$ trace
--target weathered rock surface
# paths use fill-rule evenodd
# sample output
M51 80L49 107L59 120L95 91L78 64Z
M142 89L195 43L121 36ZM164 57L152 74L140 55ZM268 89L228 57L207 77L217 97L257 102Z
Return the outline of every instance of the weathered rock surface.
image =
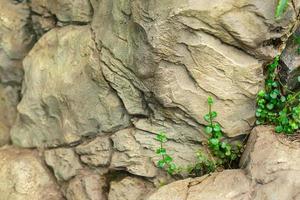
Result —
M121 128L129 125L129 118L118 97L106 82L101 73L97 53L89 26L68 26L66 27L53 29L45 34L38 42L24 61L25 78L23 96L22 100L18 106L19 116L16 124L11 132L12 140L15 145L26 147L45 146L56 146L62 144L68 144L78 142L82 136L89 136L117 130Z
M23 74L22 69L22 60L26 55L33 45L35 41L35 37L34 32L30 27L30 11L28 6L26 2L18 3L12 0L1 0L0 3L1 4L0 11L0 82L20 84L21 83Z
M107 187L105 178L94 172L88 171L82 171L81 173L71 180L67 188L66 193L66 198L69 200L105 200L107 199L106 194L106 187Z
M266 199L280 199L285 200L296 199L300 199L300 193L299 195L300 187L300 142L291 142L283 136L276 135L270 127L258 127L253 130L248 142L246 150L244 153L240 163L241 167L245 169L247 176L251 177L252 183L252 188L254 191L252 194L253 199L257 200L265 198Z
M92 15L93 13L91 5L89 1L90 0L54 0L50 1L46 0L32 0L30 5L33 11L43 16L50 17L48 16L54 15L60 22L65 23L69 22L82 23L86 23L91 21Z
M293 36L291 36L287 43L286 47L280 56L281 60L280 64L281 66L280 74L282 83L286 84L289 90L299 90L300 86L299 79L298 81L298 76L300 76L300 51L297 49L300 49L300 48L299 44L295 41L297 39L294 37L299 37L300 33L300 28L299 26Z
M300 183L300 142L290 142L286 137L277 135L273 132L273 127L265 127L261 126L254 129L251 134L247 146L240 163L242 169L234 170L226 170L222 172L194 179L188 179L172 183L161 188L149 197L147 200L209 200L215 199L234 200L248 200L275 199L286 200L299 199Z
M23 150L10 147L5 147L0 149L0 195L0 200L63 200L62 196L49 170L44 166L43 162L38 155L37 151Z
M10 139L10 129L14 122L17 115L17 112L16 107L19 101L19 93L18 95L19 87L17 86L13 87L8 85L9 86L7 86L0 84L0 135L0 146L9 143Z
M274 11L278 0L263 1L253 0L107 0L33 0L29 1L15 0L0 0L0 146L10 143L25 148L37 148L43 150L46 163L53 172L64 193L64 198L71 200L145 200L152 187L149 181L156 185L165 183L165 172L155 166L159 157L154 153L160 144L154 139L158 132L165 131L169 140L165 146L177 165L184 167L195 162L195 152L204 147L202 143L208 139L203 130L204 120L202 116L208 112L206 100L209 95L215 99L214 109L219 113L218 121L229 138L250 132L254 122L255 98L264 81L263 67L282 51L288 38L297 26L299 16L300 0L292 0L281 20L274 20ZM260 127L254 130L241 163L243 169L226 171L195 179L186 179L161 188L150 196L148 200L249 199L274 199L287 200L299 198L299 148L274 135L268 128ZM0 180L0 200L46 199L63 199L54 181L35 151L11 150L0 150ZM284 50L283 62L293 70L298 68L296 53L288 57L295 48L288 43L288 48ZM20 96L18 92L23 76L23 66L25 74ZM21 98L18 108L18 116L16 121L16 105ZM116 179L113 175L121 175L124 179ZM2 156L6 163L1 164Z
M97 137L97 138L87 143L83 144L80 145L76 147L76 153L82 156L80 156L81 161L89 165L94 166L106 166L110 164L111 157L112 151L111 142L109 137Z
M61 181L65 180L66 181L75 176L79 171L82 167L79 161L79 159L76 155L74 151L71 149L62 148L58 148L58 149L49 150L45 151L45 160L47 164L48 165L53 169L55 176L57 180Z
M143 149L140 144L136 141L134 137L135 131L132 129L125 129L115 133L111 138L112 138L115 151L112 156L110 168L115 169L125 169L129 172L136 175L148 177L153 177L157 174L157 169L152 162L150 158L144 153Z
M126 177L120 181L115 181L111 182L110 189L108 197L108 200L144 200L144 196L152 189L151 184L141 179L132 177Z
M105 0L97 3L93 0L94 10L92 25L101 54L102 68L104 75L112 87L116 90L130 114L146 115L148 108L157 115L149 117L161 120L170 119L177 122L188 121L189 125L194 126L205 123L202 117L207 111L206 98L211 94L216 100L215 109L223 116L219 120L225 131L230 136L235 136L247 132L254 122L255 96L263 81L262 65L269 61L283 49L280 47L291 33L297 19L299 4L295 3L296 9L291 3L284 17L279 22L274 19L275 0L267 3L253 0L249 1L214 0L188 1L172 0L165 2L152 0L148 1L115 1ZM140 99L142 91L144 99ZM144 107L146 100L148 107Z

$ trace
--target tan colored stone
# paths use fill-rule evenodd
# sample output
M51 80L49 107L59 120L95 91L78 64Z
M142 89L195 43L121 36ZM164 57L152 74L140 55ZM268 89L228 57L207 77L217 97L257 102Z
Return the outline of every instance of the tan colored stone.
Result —
M108 197L108 200L144 200L145 194L147 194L152 188L150 183L139 178L130 177L126 177L120 181L115 181L111 182L110 189Z
M106 179L96 173L89 171L83 171L70 181L66 191L66 198L69 200L106 200L105 190L107 186L106 185Z
M80 155L80 157L81 161L89 165L94 166L106 166L110 164L111 157L112 151L111 142L109 137L98 137L93 140L86 143L80 145L76 147L76 153Z
M59 190L59 189L49 171L44 165L42 161L39 157L37 152L35 151L17 149L12 147L6 147L0 149L0 195L0 200L63 200L63 198Z

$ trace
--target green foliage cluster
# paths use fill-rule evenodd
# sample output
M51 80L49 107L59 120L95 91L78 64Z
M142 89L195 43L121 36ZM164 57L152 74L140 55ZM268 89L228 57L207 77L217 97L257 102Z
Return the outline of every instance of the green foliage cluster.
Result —
M214 172L217 168L218 167L216 162L213 158L209 158L208 155L203 152L199 150L196 155L197 159L197 161L194 165L190 165L187 170L188 170L189 175L198 177L199 176L203 176L201 175L208 174Z
M210 150L211 158L203 152L199 150L196 155L197 161L194 165L190 165L187 169L190 175L199 176L205 174L210 173L214 171L219 167L223 168L227 168L231 166L232 162L236 160L240 157L242 149L242 143L237 143L233 145L227 142L223 134L220 124L214 120L217 116L217 112L212 110L213 100L210 96L207 100L209 113L204 116L205 121L209 124L205 128L205 133L209 136L208 141L208 146ZM159 168L165 168L171 176L174 172L178 172L182 170L182 168L178 168L174 162L172 157L166 153L166 150L163 145L167 140L166 133L161 132L156 136L156 140L160 142L160 147L156 150L156 154L162 157L157 164Z
M287 89L280 81L278 74L279 56L277 56L272 63L267 66L267 78L265 82L265 89L260 91L257 96L257 104L256 117L257 117L256 124L258 125L267 124L276 125L275 132L280 133L291 134L298 130L300 126L300 92L294 92ZM297 81L300 81L299 77Z
M237 159L240 155L242 145L232 145L226 141L219 123L214 121L217 116L217 112L216 111L212 111L213 99L209 96L207 103L208 101L208 105L209 113L204 116L205 121L209 123L208 124L205 129L206 134L209 134L208 145L213 155L217 158L218 158L217 163L221 165L228 165L233 161Z
M279 133L283 132L289 134L293 133L300 128L300 92L295 93L289 90L281 84L278 75L279 56L277 56L272 63L267 66L267 77L265 83L265 90L260 91L257 96L256 125L267 124L271 124L276 125L275 131ZM219 123L215 121L217 115L217 111L212 111L213 100L210 96L207 101L209 112L204 116L204 120L208 123L205 128L205 132L209 136L208 141L208 145L211 155L209 159L207 154L201 151L197 151L197 163L188 167L187 169L190 175L200 176L214 171L218 168L230 168L232 163L238 159L241 155L243 146L242 143L235 143L234 145L226 141ZM168 155L164 145L167 141L166 133L161 132L156 136L156 140L160 142L160 146L155 153L161 157L157 164L159 168L165 169L171 175L180 172L183 168L178 168L174 162L172 157ZM275 18L279 19L287 9L289 0L278 0L278 2L275 13ZM295 36L294 41L299 45L298 52L300 55L300 36Z

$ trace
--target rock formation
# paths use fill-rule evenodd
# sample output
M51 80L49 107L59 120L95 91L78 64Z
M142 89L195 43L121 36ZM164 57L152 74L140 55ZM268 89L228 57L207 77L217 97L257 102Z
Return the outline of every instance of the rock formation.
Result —
M299 64L292 37L299 23L300 0L290 2L284 15L277 21L274 16L277 0L264 1L250 0L105 0L0 0L0 146L5 146L0 149L0 200L36 199L99 200L144 200L149 193L151 200L158 199L160 194L166 195L164 191L180 192L177 197L165 197L169 199L187 199L187 190L191 200L202 194L207 199L215 198L210 190L222 190L218 195L230 193L228 199L257 198L270 197L271 191L278 186L276 181L287 181L282 190L289 190L288 194L293 196L282 196L282 199L297 198L298 184L291 175L293 168L281 168L277 166L276 155L298 162L291 147L273 152L271 145L275 144L281 147L274 135L266 128L255 129L248 146L241 163L243 169L227 171L196 179L183 180L162 188L153 193L156 187L175 180L156 167L158 158L154 153L160 144L154 139L159 131L165 131L169 140L165 147L179 166L185 166L196 161L195 152L204 148L207 137L203 128L206 123L202 117L208 112L206 100L209 95L215 99L214 109L219 113L218 119L227 137L237 140L250 133L255 121L255 100L257 92L262 88L264 80L263 68L277 55L282 53L282 64L285 75L282 79L292 90L298 87L294 83L298 73ZM254 155L263 135L259 133L266 133L271 137L264 156L276 156L266 159L271 163L264 163L261 155ZM238 193L231 193L233 187L224 184L236 185ZM214 179L226 179L225 182L218 181L220 185L214 185ZM270 167L271 171L257 171L262 167ZM202 189L203 185L207 185L207 189Z

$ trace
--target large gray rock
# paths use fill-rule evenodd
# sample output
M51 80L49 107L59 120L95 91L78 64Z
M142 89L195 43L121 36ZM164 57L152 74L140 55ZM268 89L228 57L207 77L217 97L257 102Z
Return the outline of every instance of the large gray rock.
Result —
M254 129L251 134L247 146L240 163L242 169L232 170L228 170L194 179L187 179L172 183L159 189L150 196L147 200L210 200L220 199L229 200L260 200L264 199L269 200L285 200L300 199L299 191L300 189L300 143L291 141L285 136L276 135L273 130L273 127L265 127L261 126Z
M37 151L22 150L10 147L0 148L0 195L0 200L63 200L63 198L56 183L49 170L44 166L43 162L38 155Z
M57 149L53 149L45 151L45 158L46 164L52 168L54 172L56 178L60 181L66 181L70 179L80 172L78 171L83 168L82 167L79 161L79 159L75 153L72 149L63 148L59 148Z
M178 123L187 123L196 130L200 125L205 123L202 116L207 112L206 98L211 95L217 100L213 108L222 116L218 119L228 136L234 136L249 132L254 121L255 100L256 94L263 84L263 65L281 52L285 42L292 31L296 23L299 7L297 0L294 9L291 2L284 16L275 22L274 15L277 0L267 2L252 0L233 1L229 0L209 0L187 1L178 0L160 1L153 0L143 1L104 0L99 2L91 1L94 8L94 16L92 26L98 46L101 52L101 67L105 77L117 92L129 113L137 116L155 113L149 117L165 121L169 119Z
M100 70L98 56L89 26L68 26L66 27L53 29L45 34L38 42L24 60L25 80L23 86L23 96L22 100L18 106L19 116L17 121L11 133L13 144L24 147L47 146L56 146L62 144L66 144L75 143L81 140L81 136L87 136L99 134L103 135L106 132L115 131L121 128L129 125L129 117L119 98L106 82Z
M283 200L300 199L300 193L299 195L300 187L300 142L298 141L293 142L284 136L276 135L273 130L273 127L257 127L252 132L247 144L247 147L240 162L240 166L245 169L246 175L252 179L252 189L255 191L252 193L253 199L258 200L265 198L266 199L278 199Z

